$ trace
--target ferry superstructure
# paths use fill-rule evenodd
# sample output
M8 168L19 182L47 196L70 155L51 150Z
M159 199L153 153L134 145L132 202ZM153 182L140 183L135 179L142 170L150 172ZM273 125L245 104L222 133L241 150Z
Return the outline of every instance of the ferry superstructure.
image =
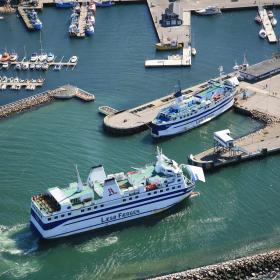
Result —
M239 83L236 77L223 81L218 81L210 80L206 88L190 97L184 97L180 88L174 95L176 101L169 106L161 110L152 122L150 126L151 130L151 135L156 138L182 133L207 122L218 116L233 106L234 98L235 88Z
M43 239L54 239L104 227L119 223L154 214L169 208L180 202L191 194L195 186L195 182L197 179L205 181L203 170L199 167L188 165L178 165L175 161L168 158L158 149L157 158L156 163L125 173L119 173L106 175L102 165L92 167L87 180L86 184L83 184L77 171L78 182L72 183L66 188L62 188L56 187L48 189L46 193L33 196L31 200L31 226Z

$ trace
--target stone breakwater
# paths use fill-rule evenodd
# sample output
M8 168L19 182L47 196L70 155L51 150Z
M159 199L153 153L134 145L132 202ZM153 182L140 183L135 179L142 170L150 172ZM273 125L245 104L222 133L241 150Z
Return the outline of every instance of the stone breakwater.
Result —
M32 108L33 107L52 101L54 99L52 91L48 91L43 93L42 93L29 97L20 100L0 107L0 119L6 118L7 117L13 114L22 112Z
M154 278L149 278L155 280L165 280L182 279L193 280L206 279L208 280L213 279L217 280L232 279L269 279L278 279L278 275L280 278L280 250L276 250L265 253L259 254L253 256L240 258L239 259L202 267L185 271L171 274Z
M93 101L96 96L76 87L69 85L64 85L64 86L57 88L53 90L49 90L39 94L29 97L1 106L0 107L0 119L3 119L13 114L22 112L32 108L52 101L55 99L69 99L75 97L83 101Z

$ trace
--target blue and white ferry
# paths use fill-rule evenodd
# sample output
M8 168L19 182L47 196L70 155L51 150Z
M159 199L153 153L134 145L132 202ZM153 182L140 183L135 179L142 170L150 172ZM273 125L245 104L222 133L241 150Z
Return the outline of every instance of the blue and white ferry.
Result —
M45 193L33 196L31 200L31 226L43 239L53 239L76 234L116 224L154 214L169 208L191 195L197 179L205 182L202 168L189 165L178 165L175 161L168 158L158 149L157 158L156 163L142 168L138 168L130 172L106 175L102 165L92 167L88 177L87 182L83 185L77 169L78 182L72 183L66 188L62 188L56 187L48 189Z
M152 136L157 138L182 133L207 122L218 116L233 106L235 89L239 83L236 77L234 77L223 81L219 81L209 80L206 88L196 93L190 97L184 97L180 89L174 94L175 100L171 105L161 110L151 123L150 127Z

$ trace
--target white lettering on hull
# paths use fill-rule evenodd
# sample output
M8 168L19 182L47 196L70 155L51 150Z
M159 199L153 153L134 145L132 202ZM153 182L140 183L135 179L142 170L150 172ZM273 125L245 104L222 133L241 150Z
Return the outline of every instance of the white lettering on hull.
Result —
M140 210L136 209L137 210L134 210L126 212L122 212L115 214L111 216L109 216L101 217L101 222L104 223L109 223L109 222L121 219L123 219L140 214Z

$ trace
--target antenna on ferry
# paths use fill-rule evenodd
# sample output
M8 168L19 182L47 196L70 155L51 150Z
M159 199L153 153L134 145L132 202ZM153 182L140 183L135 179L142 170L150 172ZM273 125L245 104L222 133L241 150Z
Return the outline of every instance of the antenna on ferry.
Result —
M224 75L223 69L224 71L223 66L219 66L218 70L219 68L220 80L221 83L222 77L223 73Z
M78 182L77 187L77 192L81 192L83 189L83 184L81 179L80 176L77 165L76 166L77 178Z

